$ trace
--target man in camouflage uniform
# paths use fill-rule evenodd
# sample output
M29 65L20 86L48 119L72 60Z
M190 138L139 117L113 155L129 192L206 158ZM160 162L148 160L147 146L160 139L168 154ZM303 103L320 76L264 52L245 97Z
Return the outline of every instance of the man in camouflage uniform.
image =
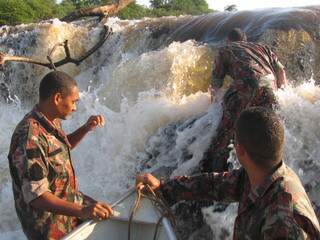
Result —
M316 240L320 239L320 230L319 223L308 197L297 175L283 162L284 128L280 118L270 109L259 107L252 107L242 112L235 125L236 139L235 147L238 159L243 167L229 172L217 173L213 172L192 176L182 176L166 181L160 181L150 174L143 174L136 176L137 187L142 187L141 183L148 184L155 190L160 192L170 205L182 200L195 200L206 199L227 202L239 202L238 213L235 222L233 239L255 240L260 239L282 239L295 240L308 239Z
M217 133L204 157L200 164L200 168L202 172L218 171L219 172L227 170L227 161L230 149L228 147L234 134L234 124L240 113L244 109L250 106L262 106L271 108L276 105L275 95L272 92L287 83L285 72L283 67L276 55L268 46L256 43L247 42L245 33L238 29L233 29L228 36L227 45L219 49L218 55L215 61L215 66L212 75L212 84L213 92L216 92L223 84L225 76L231 77L233 81L225 94L223 98L223 115L220 123L217 129Z
M104 125L104 118L100 115L90 117L87 123L71 134L66 135L61 127L60 119L64 119L71 113L76 110L76 103L79 99L79 90L74 79L62 72L55 71L48 74L42 79L39 90L40 100L31 112L26 115L16 128L13 134L8 157L13 186L13 190L16 210L24 232L28 239L59 239L78 225L81 219L93 218L99 220L107 218L112 213L112 209L107 204L98 202L78 191L77 181L71 159L70 150L77 145L86 134L97 127Z

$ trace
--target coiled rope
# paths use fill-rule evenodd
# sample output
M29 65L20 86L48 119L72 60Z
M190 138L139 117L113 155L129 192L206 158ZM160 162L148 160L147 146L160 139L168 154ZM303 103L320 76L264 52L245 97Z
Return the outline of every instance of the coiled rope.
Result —
M128 228L128 240L130 240L131 236L131 229L132 221L133 217L140 205L142 196L143 197L149 199L160 214L160 218L158 220L156 224L153 240L156 240L160 224L163 218L168 218L172 226L175 228L176 224L176 222L175 217L171 209L167 205L164 199L161 194L157 192L157 193L153 191L153 189L148 185L143 185L144 187L136 189L137 195L136 199L131 212L130 214Z

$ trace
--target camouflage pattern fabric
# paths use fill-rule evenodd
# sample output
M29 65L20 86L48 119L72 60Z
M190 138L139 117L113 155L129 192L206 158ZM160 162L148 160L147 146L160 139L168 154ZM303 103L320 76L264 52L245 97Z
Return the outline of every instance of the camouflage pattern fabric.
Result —
M160 190L164 197L170 205L182 200L211 200L220 201L228 203L233 202L239 202L238 210L238 214L235 221L233 240L244 239L248 240L267 239L287 239L293 240L308 239L313 240L320 239L320 229L318 220L313 209L310 201L297 175L287 166L283 162L259 187L252 191L248 176L243 168L231 172L215 173L208 173L192 176L183 176L177 177L171 180L161 182Z
M16 128L12 136L10 149L8 157L10 170L12 179L13 189L16 211L22 226L24 232L29 239L59 239L78 225L81 221L75 217L64 216L33 208L29 203L45 192L50 192L56 196L64 200L75 203L82 204L83 200L83 195L77 190L77 181L71 161L70 150L70 144L58 121L53 124L41 113L35 107L31 112L26 115Z
M228 146L234 135L234 125L242 110L251 106L261 106L269 108L273 108L278 105L273 91L280 85L284 83L277 83L277 77L278 69L283 67L271 49L261 44L244 42L235 42L221 48L215 62L215 67L212 74L212 85L216 88L220 88L226 75L230 76L233 80L223 99L223 114L222 119L218 127L216 136L212 139L211 144L204 156L200 164L200 170L203 172L222 172L228 170L227 161L230 150Z

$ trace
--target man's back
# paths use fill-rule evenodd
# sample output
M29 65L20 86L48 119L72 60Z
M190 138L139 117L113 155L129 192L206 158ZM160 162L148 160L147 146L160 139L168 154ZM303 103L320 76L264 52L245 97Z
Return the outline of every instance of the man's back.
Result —
M232 42L219 49L219 57L218 65L213 72L213 79L221 79L227 74L235 80L234 84L248 84L252 87L255 87L259 85L268 85L275 90L277 87L276 79L278 68L283 67L272 50L267 46L262 44L249 42L240 41L238 42Z
M248 236L248 239L306 239L320 239L320 229L318 220L313 209L310 201L297 175L286 165L282 164L279 168L254 191L242 196L239 206L238 216L235 223L235 239L243 239L239 236Z
M299 179L293 171L283 163L271 175L266 178L267 179L252 192L248 175L243 168L230 172L206 174L188 177L178 177L172 180L162 183L160 188L166 200L171 204L173 204L181 200L207 199L225 202L239 202L238 213L234 226L234 240L243 239L253 240L260 239L288 239L292 240L301 239L320 239L320 227L309 199Z

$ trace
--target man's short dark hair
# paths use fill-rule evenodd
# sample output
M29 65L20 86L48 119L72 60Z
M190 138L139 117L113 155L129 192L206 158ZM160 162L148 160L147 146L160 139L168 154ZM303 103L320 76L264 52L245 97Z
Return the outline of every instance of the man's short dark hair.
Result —
M71 88L77 85L76 81L66 73L58 71L52 71L44 76L40 83L39 90L39 95L40 101L46 100L47 99L51 96L57 93L68 94Z
M235 28L233 29L229 32L227 37L229 41L247 41L247 37L245 33L246 32L244 32L239 28Z
M270 169L278 165L282 160L283 156L284 134L284 127L282 122L278 115L273 111L269 109L261 107L253 107L242 111L239 118L236 123L236 139L238 143L244 147L252 160L256 165L265 169Z

